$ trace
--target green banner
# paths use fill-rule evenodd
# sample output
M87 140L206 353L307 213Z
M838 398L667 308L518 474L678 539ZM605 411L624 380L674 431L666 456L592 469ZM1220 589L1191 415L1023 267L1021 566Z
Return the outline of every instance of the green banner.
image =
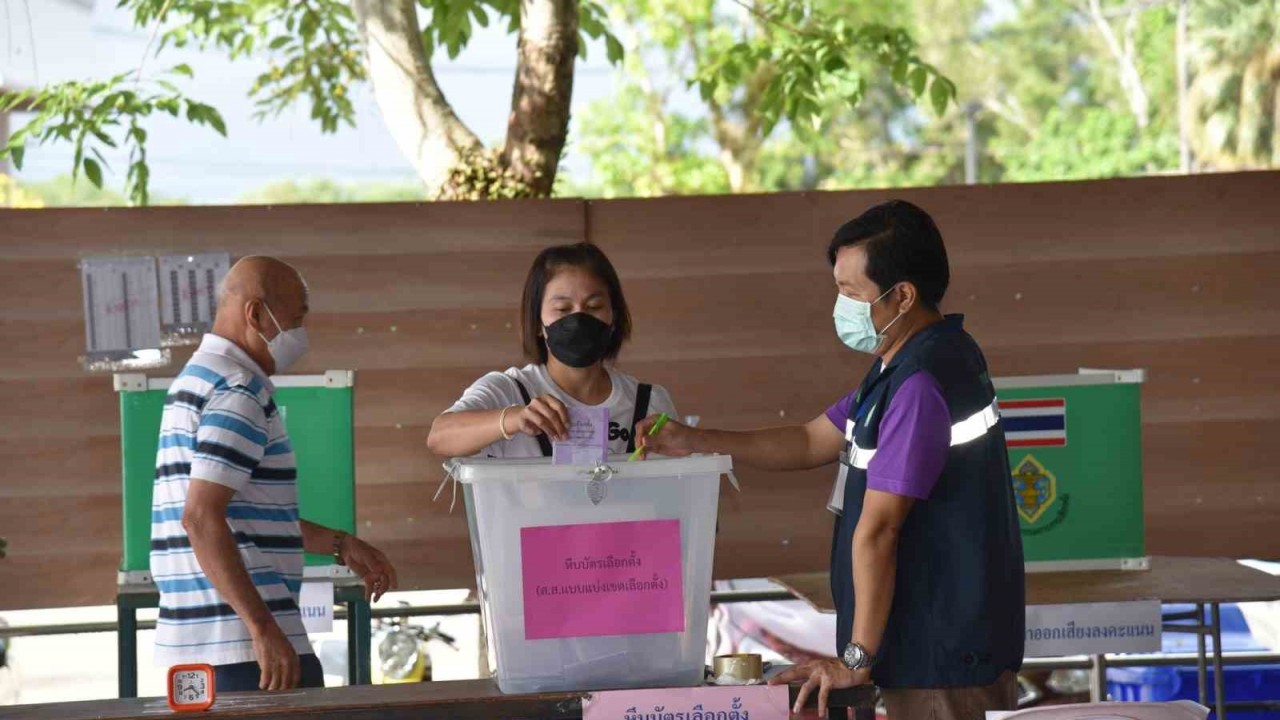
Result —
M353 428L353 387L326 387L317 385L278 387L274 400L282 413L297 458L299 507L301 517L321 525L354 533L355 523ZM123 549L121 571L148 571L151 534L151 508L159 430L167 390L155 389L142 392L120 392L123 467ZM307 566L332 565L332 556L307 554Z
M1011 473L1027 562L1139 558L1146 555L1142 489L1140 383L1070 384L1017 388L1018 378L1004 379L997 391L1008 444Z

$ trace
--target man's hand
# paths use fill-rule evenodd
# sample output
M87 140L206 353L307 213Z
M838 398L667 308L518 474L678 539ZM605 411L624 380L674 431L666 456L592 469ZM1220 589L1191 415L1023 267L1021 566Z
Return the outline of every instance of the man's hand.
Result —
M844 689L866 684L870 682L870 669L849 670L837 659L829 658L803 663L781 673L770 680L770 685L786 684L803 679L804 683L798 693L792 714L800 714L807 700L815 688L818 689L818 717L827 717L829 691L836 689Z
M277 623L271 622L260 631L253 633L253 647L256 660L261 670L260 689L273 691L293 689L299 685L301 672L299 658L291 643Z
M398 588L398 581L395 569L383 553L367 543L352 535L347 535L342 539L341 556L342 562L362 579L366 588L366 599L377 601L387 592Z
M645 457L651 452L671 457L684 457L694 453L694 440L698 430L671 419L654 435L647 434L661 415L653 415L636 424L635 429L637 447L643 448Z

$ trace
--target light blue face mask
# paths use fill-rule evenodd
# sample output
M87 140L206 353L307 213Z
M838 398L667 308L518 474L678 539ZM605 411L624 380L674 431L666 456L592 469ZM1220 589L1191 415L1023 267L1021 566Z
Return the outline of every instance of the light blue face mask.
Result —
M871 354L883 344L885 332L902 317L901 313L880 331L876 331L871 315L871 306L886 296L895 288L891 288L870 303L862 301L840 294L837 299L834 311L834 320L837 334L843 343L855 351Z

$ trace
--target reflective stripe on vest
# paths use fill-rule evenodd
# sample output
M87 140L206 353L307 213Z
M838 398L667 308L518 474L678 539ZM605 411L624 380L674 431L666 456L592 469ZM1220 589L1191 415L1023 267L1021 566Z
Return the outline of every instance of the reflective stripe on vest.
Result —
M847 419L845 436L849 446L849 451L840 453L840 468L827 508L838 515L842 512L845 486L849 467L867 471L870 462L877 452L875 448L860 448L853 438L854 422ZM999 422L998 400L993 398L992 404L966 418L951 425L950 446L954 447L972 442L986 435Z

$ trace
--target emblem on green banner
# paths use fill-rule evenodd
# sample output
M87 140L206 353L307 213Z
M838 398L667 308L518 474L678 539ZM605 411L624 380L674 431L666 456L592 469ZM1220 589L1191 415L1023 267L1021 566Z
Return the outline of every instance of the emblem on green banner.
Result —
M1022 519L1029 524L1036 523L1057 498L1056 477L1029 453L1015 467L1012 474L1017 510Z

